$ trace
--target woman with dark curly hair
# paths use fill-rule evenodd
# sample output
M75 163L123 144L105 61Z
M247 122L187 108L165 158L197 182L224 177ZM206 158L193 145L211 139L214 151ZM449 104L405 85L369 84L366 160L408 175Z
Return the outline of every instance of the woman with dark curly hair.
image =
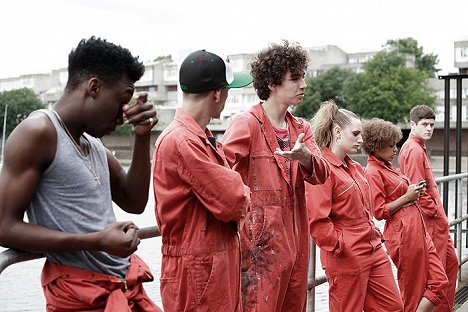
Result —
M441 302L445 295L448 281L441 262L437 254L430 236L426 231L421 211L416 202L419 197L424 190L424 181L418 184L410 184L410 180L393 166L392 161L398 150L397 144L402 138L401 130L390 122L379 119L373 119L363 124L363 149L368 155L368 164L366 170L366 175L370 185L375 218L379 220L386 219L384 234L387 238L385 245L398 271L398 282L402 298L406 311L430 311Z
M244 311L305 311L306 304L309 240L304 181L314 184L323 183L328 176L328 169L314 140L310 126L307 122L293 116L288 112L288 108L302 103L306 86L304 76L308 61L307 53L298 45L290 45L286 40L283 45L275 44L259 53L251 65L254 86L262 102L256 105L248 112L239 116L232 121L223 138L223 149L227 159L232 168L240 173L244 182L251 188L251 208L246 214L244 227L241 233L242 263L242 290Z
M362 143L362 126L359 117L349 110L341 109L331 100L323 103L312 120L314 135L330 168L330 176L324 184L306 187L306 195L309 211L311 235L321 250L321 261L329 282L329 311L333 312L380 311L403 311L403 304L394 279L389 258L382 247L382 235L373 223L372 208L369 186L361 165L350 158L349 154L356 153Z

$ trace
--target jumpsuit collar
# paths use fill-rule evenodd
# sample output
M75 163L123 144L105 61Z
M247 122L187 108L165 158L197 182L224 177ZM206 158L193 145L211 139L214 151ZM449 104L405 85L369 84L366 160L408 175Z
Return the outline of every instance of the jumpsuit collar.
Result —
M346 167L344 163L345 162L346 163L348 167L353 166L354 166L354 164L350 156L349 155L345 155L344 162L339 158L327 147L325 147L322 152L324 157L329 161L329 163L337 167L343 166L341 167Z
M264 136L271 152L279 168L281 168L282 176L290 186L295 181L299 164L298 161L291 161L291 177L283 170L286 159L280 156L274 154L275 150L280 147L277 141L275 132L272 124L262 107L262 102L252 107L251 114L254 115L259 122L262 133ZM293 147L300 133L304 132L303 119L295 118L288 110L286 113L286 118L288 126L291 148Z
M409 140L410 139L414 141L419 145L425 150L426 150L426 148L425 141L421 138L418 136L414 134L410 134L409 136Z
M398 173L398 171L394 165L391 162L379 160L378 158L373 155L368 155L368 163L373 163L380 166L385 168L393 172Z
M379 160L379 159L372 155L368 155L368 163L372 163L377 166L379 166L391 172L396 175L403 180L409 185L410 184L410 180L408 178L398 171L398 170L391 162L383 161Z
M215 138L211 131L206 127L204 131L191 115L187 113L183 108L176 109L175 120L179 121L187 130L193 133L199 137L205 144L211 146L215 151L219 151L222 146L222 144L214 139L210 138Z

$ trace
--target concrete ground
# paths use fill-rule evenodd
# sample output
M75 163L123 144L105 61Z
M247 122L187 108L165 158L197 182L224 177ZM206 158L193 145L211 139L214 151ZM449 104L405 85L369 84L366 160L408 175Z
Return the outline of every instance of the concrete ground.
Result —
M462 297L468 297L468 289L467 291L468 283L468 263L466 263L462 266L461 271L461 282L459 282L458 289L456 290L462 290L460 289L465 288L462 293L465 295ZM461 312L468 312L468 301L465 301L463 302L459 303L454 306L454 311ZM468 298L463 298L467 300Z

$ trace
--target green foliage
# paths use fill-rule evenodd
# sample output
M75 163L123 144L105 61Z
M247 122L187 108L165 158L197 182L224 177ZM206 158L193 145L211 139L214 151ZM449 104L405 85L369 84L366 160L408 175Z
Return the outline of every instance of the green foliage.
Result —
M348 69L343 69L336 67L329 70L322 75L317 77L307 79L307 84L308 86L303 103L295 108L294 115L309 119L313 116L320 106L321 102L328 100L333 100L340 106L344 106L343 88L345 81L356 74Z
M35 110L45 108L45 106L35 94L31 89L24 88L20 89L9 91L0 92L0 118L2 127L3 129L3 123L5 111L5 106L8 105L7 113L6 132L7 137L15 127L22 121L29 116L30 113Z
M411 108L419 104L425 104L433 107L435 103L434 90L429 87L427 83L428 76L426 72L417 68L406 68L404 55L395 51L390 52L380 52L370 61L364 65L364 72L356 75L344 83L344 96L346 100L346 108L358 114L364 118L369 118L378 117L395 123L407 121Z
M172 61L172 55L170 54L168 55L163 55L159 56L154 59L154 62L161 61Z
M310 93L312 92L306 90L306 93L304 98L303 103L298 106L294 107L293 114L298 117L301 117L307 120L311 119L320 106L321 103L320 96L317 92L313 93Z
M409 38L393 40L388 40L387 43L393 50L398 52L402 54L410 54L415 56L416 63L416 67L420 70L425 72L429 77L433 77L438 70L435 66L439 63L438 56L431 53L429 54L423 54L423 47L420 47L415 39L409 37Z

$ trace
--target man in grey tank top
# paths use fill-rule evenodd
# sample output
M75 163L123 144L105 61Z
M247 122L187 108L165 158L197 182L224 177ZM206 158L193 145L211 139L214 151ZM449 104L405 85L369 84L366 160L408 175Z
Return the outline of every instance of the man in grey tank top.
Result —
M136 225L131 222L116 222L112 206L112 201L128 213L141 214L147 203L150 179L150 167L149 150L151 130L157 122L156 114L151 103L147 102L145 97L139 97L135 106L128 105L135 89L134 84L144 73L144 65L126 49L99 38L84 39L69 53L68 81L63 95L52 110L42 110L34 112L17 126L8 138L3 166L0 176L0 246L43 253L48 257L41 276L48 311L76 311L80 310L107 311L127 311L126 303L131 310L146 311L161 311L145 294L142 283L153 279L147 265L134 254L139 242ZM133 125L135 134L132 164L127 173L112 154L104 147L99 138L114 131L116 127L124 122L124 118ZM29 223L22 220L26 211Z

